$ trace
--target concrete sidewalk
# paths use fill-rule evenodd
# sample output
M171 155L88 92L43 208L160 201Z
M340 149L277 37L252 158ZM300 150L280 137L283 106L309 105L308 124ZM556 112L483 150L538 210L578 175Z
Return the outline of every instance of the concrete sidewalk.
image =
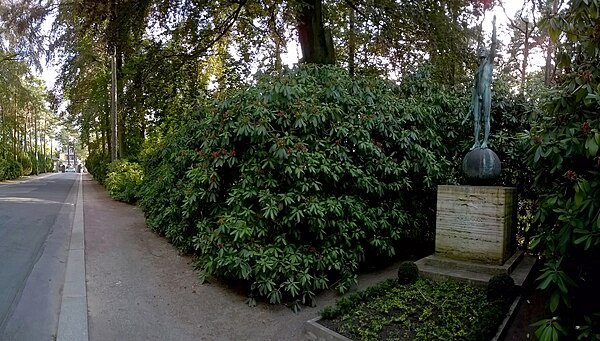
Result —
M284 306L261 303L253 309L244 304L246 298L244 294L221 283L200 284L197 275L193 270L190 257L181 255L167 241L146 228L142 211L138 207L111 200L103 188L93 180L89 174L83 174L83 186L89 331L89 340L303 340L303 322L317 316L322 308L339 298L331 291L319 295L316 308L304 308L297 315ZM384 279L395 276L396 269L394 265L386 270L361 277L360 288Z

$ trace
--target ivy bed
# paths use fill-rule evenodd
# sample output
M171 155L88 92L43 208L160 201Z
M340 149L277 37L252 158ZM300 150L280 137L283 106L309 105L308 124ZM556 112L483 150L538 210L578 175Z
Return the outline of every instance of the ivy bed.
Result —
M490 293L490 286L486 289L452 281L433 281L426 279L419 279L411 284L399 284L397 280L390 279L365 290L340 299L335 306L325 308L321 313L319 324L352 340L478 340L491 340L506 316L514 297L514 290L506 289Z

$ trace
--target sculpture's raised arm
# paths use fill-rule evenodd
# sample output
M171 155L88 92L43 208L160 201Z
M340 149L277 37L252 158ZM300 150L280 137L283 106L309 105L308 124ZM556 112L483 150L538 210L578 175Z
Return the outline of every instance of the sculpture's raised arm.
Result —
M494 60L496 53L497 46L496 31L496 16L494 16L492 22L493 26L492 37L490 48L489 57L490 63L494 64Z

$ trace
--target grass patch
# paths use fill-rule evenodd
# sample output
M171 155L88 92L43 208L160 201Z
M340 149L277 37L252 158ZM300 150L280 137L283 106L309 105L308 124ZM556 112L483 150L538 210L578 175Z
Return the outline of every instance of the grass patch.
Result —
M402 285L391 279L341 299L332 307L325 308L321 313L322 319L319 323L353 340L472 340L476 341L489 340L494 336L510 304L510 300L488 301L485 289L451 281L432 281L420 278L415 284Z

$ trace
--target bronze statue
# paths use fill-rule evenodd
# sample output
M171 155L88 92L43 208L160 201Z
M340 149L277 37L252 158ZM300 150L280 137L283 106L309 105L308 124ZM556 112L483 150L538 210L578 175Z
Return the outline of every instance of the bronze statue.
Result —
M475 75L472 97L471 109L474 117L474 144L470 150L478 148L484 149L488 148L487 144L490 130L491 91L491 86L493 70L493 64L496 51L496 18L494 15L493 22L493 28L492 39L489 53L484 47L479 50L480 65ZM483 142L479 144L479 137L481 125L481 115L482 111L485 126Z

